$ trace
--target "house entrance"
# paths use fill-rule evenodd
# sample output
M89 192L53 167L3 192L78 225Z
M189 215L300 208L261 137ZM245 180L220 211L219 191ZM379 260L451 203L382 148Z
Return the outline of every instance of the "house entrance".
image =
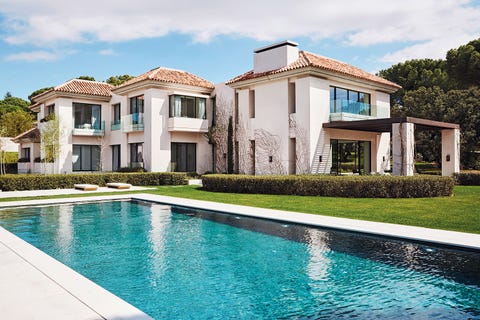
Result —
M371 170L371 143L367 141L333 140L331 140L332 158L332 163L331 172L334 174L368 174Z

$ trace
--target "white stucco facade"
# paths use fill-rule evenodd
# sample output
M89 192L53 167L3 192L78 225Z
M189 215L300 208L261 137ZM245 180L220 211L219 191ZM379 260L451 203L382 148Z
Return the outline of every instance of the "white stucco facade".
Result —
M54 112L60 128L58 156L53 163L37 163L45 158L41 140L35 142L28 139L21 140L21 147L30 148L35 155L29 164L22 164L20 169L21 173L45 172L46 168L53 173L112 171L127 167L141 167L150 172L167 172L176 170L172 165L172 144L186 155L178 155L182 162L186 156L189 162L187 169L198 173L212 172L213 168L212 148L206 135L211 125L212 117L212 88L208 88L162 82L149 84L137 83L133 86L126 86L112 89L109 96L101 96L90 94L81 94L56 90L38 98L36 107L38 123L37 127L41 133L50 122L45 119L48 112ZM199 119L187 113L181 99L186 99L201 106L202 115ZM171 114L171 97L178 96L178 107L180 114ZM141 105L138 110L132 111L132 103ZM190 106L188 112L199 113ZM96 86L95 82L86 85Z
M324 73L317 70L308 69L300 72L296 70L286 71L273 76L256 78L230 83L236 94L236 115L238 115L236 137L239 149L238 170L241 173L262 175L269 174L329 174L333 172L334 161L331 141L368 142L368 156L367 173L382 173L390 169L390 134L373 132L324 128L323 124L332 121L342 121L385 118L390 118L390 92L396 91L366 80L354 79L336 74ZM334 99L331 93L333 87L369 96L369 115L345 112L331 112L331 104ZM296 52L296 58L292 56L292 46L289 42L285 47L274 45L270 57L268 48L261 48L259 54L255 50L254 69L267 73L272 67L281 68L286 66L285 61L298 60L298 48ZM358 171L356 167L351 173Z

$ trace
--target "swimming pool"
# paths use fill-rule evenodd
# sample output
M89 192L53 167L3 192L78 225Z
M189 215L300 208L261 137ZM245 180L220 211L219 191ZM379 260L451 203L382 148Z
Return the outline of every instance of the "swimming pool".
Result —
M156 318L181 319L215 319L236 318L253 319L305 318L309 319L350 318L364 319L379 318L425 318L448 319L480 318L480 254L345 232L326 230L198 210L141 202L116 201L108 202L8 209L0 210L0 225Z

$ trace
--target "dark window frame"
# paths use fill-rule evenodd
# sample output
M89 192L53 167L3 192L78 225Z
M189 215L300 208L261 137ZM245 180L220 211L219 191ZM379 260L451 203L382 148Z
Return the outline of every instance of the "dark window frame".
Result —
M72 153L75 154L75 152L74 152L76 148L80 148L80 151L78 155L79 157L80 165L80 169L75 169L73 161L72 164L72 171L77 172L84 172L99 171L101 159L101 153L100 146L98 145L90 145L74 144L72 147ZM89 148L90 150L89 168L83 168L83 154L84 148ZM94 154L93 149L95 149L95 147L98 151L98 162L96 167L94 167Z
M140 96L131 97L129 101L130 101L130 114L143 113L144 113L144 95L138 95Z
M371 115L372 104L371 101L371 94L364 92L359 91L335 86L330 86L330 101L331 105L330 112L332 113L336 113L340 111L337 111L337 89L344 90L346 91L347 95L347 101L352 101L356 103L359 103L368 104L369 106L367 115ZM362 93L363 97L368 97L368 103L364 102L365 101L360 101L360 96ZM342 112L342 106L338 106ZM332 101L334 102L333 105L333 109L332 106ZM333 96L332 93L332 89L333 91ZM359 113L357 114L361 114L363 113Z
M169 96L169 118L178 117L182 117L198 119L207 119L207 99L205 98L185 95L173 94ZM176 114L175 105L175 100L178 96L181 100L181 106L180 115ZM192 110L188 110L188 104L184 108L183 101L190 100L193 99L193 106ZM203 101L204 105L203 115L200 118L200 101Z
M197 166L197 143L193 143L171 142L171 171L176 172L196 172ZM179 155L185 155L184 159L185 163L179 166ZM194 157L189 153L193 152L193 156ZM193 158L193 162L189 161ZM184 168L186 170L180 170Z

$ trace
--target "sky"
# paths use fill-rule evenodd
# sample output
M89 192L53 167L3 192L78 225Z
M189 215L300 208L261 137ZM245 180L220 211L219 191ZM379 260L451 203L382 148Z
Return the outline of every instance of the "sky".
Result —
M126 74L135 76L160 66L184 70L202 77L214 83L224 82L253 68L253 50L274 43L290 39L300 44L298 48L346 62L373 73L409 59L426 58L440 59L445 57L447 51L480 37L480 0L283 0L244 0L240 1L220 0L135 0L0 0L0 99L7 93L26 99L33 91L44 87L55 86L82 75L92 76L98 81L104 81L111 76Z

